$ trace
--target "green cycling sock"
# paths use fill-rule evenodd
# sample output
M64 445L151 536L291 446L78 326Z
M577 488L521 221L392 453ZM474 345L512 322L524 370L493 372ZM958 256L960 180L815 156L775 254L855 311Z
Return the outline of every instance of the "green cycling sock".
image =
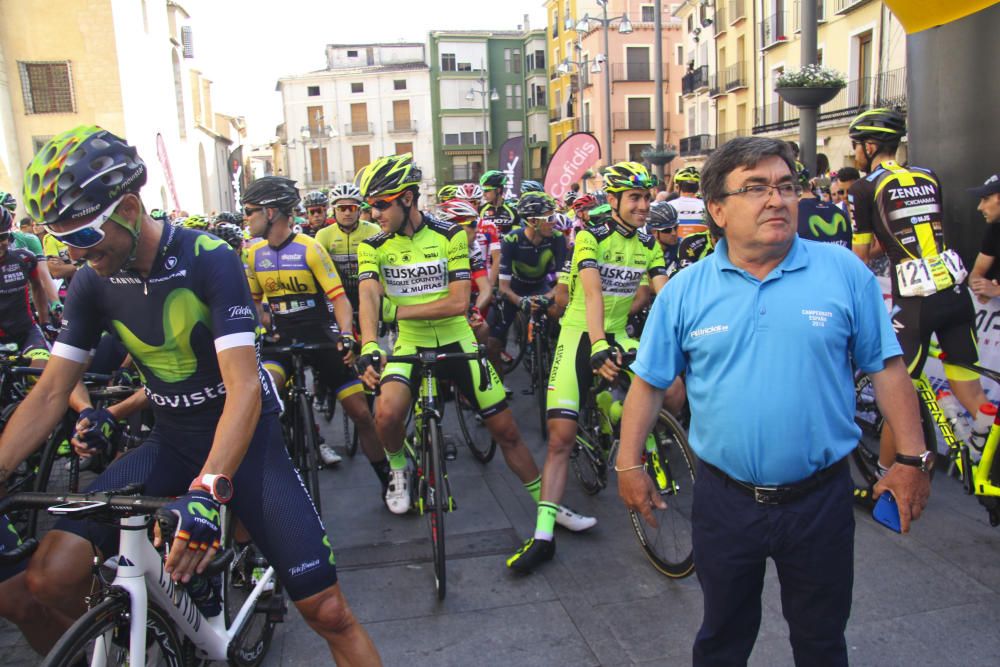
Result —
M540 501L541 475L535 479L523 485L532 498L537 503Z
M538 539L551 541L553 539L555 522L558 509L558 505L546 501L538 502L536 526L534 537Z
M396 452L392 452L385 450L386 455L389 461L391 470L404 470L407 466L407 462L404 450L401 448Z

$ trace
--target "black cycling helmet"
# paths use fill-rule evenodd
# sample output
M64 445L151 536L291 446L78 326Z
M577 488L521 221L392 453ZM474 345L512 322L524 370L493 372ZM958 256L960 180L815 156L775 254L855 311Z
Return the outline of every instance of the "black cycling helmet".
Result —
M90 217L107 208L127 193L138 192L147 180L147 168L135 149L117 136L97 126L82 125L51 138L37 153L26 170L23 191L25 209L32 218L42 224L76 220ZM139 230L130 230L135 239Z
M288 217L300 201L300 196L293 180L278 176L265 176L254 181L245 191L241 199L241 204L254 204L278 209Z
M848 130L849 137L857 142L866 140L892 142L898 143L906 134L906 118L901 112L887 108L877 108L860 113L851 123Z
M241 228L234 223L223 222L216 225L213 233L219 238L231 246L234 250L238 250L242 247L243 241L243 233Z
M543 192L532 192L524 193L517 204L517 213L523 218L547 217L555 211L556 203L554 199L549 195Z
M542 184L537 181L531 180L523 180L520 186L520 191L522 195L531 192L544 192L544 188Z
M17 200L9 193L4 191L0 191L0 206L8 210L12 213L16 212Z
M327 206L329 202L327 194L321 191L310 191L303 197L302 202L306 208L323 206Z
M222 211L216 215L214 222L217 225L226 223L235 225L238 227L242 226L243 220L242 215L234 212L226 211Z
M659 201L652 204L646 221L647 228L650 230L667 230L675 228L679 222L677 210L666 201Z
M479 182L484 191L502 188L506 185L507 177L504 172L496 170L489 170L482 175Z
M11 231L13 224L13 217L10 211L6 207L0 206L0 233L7 233Z

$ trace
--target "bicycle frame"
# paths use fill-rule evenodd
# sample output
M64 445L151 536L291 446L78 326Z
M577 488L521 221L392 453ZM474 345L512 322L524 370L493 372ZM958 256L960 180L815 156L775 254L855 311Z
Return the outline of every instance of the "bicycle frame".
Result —
M242 606L230 627L225 628L225 615L221 613L207 620L199 611L183 586L176 584L165 571L162 557L149 541L145 529L146 516L133 516L120 519L120 553L116 556L118 565L112 586L128 592L131 618L129 645L132 667L145 667L147 607L151 600L163 609L182 635L188 638L204 655L204 659L215 661L227 661L229 646L241 629L266 586L274 578L274 568L269 566ZM97 660L102 652L96 651L93 667L103 667L103 661ZM102 638L96 646L101 646Z

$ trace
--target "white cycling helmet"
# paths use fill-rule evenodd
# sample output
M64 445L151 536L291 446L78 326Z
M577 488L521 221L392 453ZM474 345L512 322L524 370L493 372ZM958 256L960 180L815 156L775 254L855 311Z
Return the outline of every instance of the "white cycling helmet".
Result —
M477 183L464 183L456 187L455 197L463 200L480 202L483 197L483 188Z
M335 204L340 200L346 199L355 201L359 204L363 202L361 193L358 187L352 183L340 183L331 188L328 194L331 203Z

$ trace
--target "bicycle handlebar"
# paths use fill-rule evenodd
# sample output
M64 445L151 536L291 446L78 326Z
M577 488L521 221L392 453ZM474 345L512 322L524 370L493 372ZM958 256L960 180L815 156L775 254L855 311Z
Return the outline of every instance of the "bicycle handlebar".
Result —
M310 351L329 350L339 350L337 342L304 343L294 342L289 345L264 345L261 351L279 354L303 354Z
M106 504L89 511L77 512L70 516L82 518L99 512L108 516L119 518L123 517L154 514L157 510L172 502L171 498L150 497L137 495L128 489L112 491L100 491L87 493L67 494L36 492L20 492L0 499L0 514L13 509L47 509L52 506L76 502L100 501Z
M25 375L40 376L45 368L25 366L12 366L7 368L13 375ZM106 383L111 381L114 376L107 374L84 372L82 379L84 383Z
M36 539L30 538L19 545L10 551L0 552L0 566L6 566L13 565L31 556L35 551L39 544Z
M479 387L480 392L486 391L492 384L486 354L486 346L478 343L476 352L442 352L433 349L421 350L414 354L404 355L385 355L385 363L410 363L429 368L440 362L450 360L460 360L477 361L481 367ZM381 354L372 354L373 361L377 368L380 364Z

